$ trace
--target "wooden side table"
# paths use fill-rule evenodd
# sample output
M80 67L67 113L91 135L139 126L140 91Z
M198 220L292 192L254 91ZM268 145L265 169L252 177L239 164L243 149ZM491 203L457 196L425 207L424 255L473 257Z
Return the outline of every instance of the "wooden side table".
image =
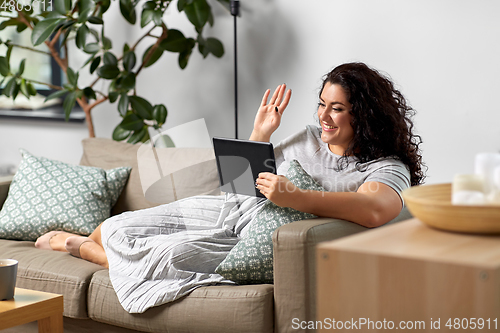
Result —
M439 329L454 331L472 330L497 332L500 328L500 236L462 234L442 231L428 227L417 219L413 219L337 240L320 244L317 249L317 322L318 331L331 331L332 321L338 331L362 331L373 330L386 331L401 329L401 322L407 330L411 328L421 332L434 332Z
M34 321L38 321L38 329L39 333L63 333L63 296L49 293L19 288L16 288L14 298L6 301L0 301L0 330L28 323Z

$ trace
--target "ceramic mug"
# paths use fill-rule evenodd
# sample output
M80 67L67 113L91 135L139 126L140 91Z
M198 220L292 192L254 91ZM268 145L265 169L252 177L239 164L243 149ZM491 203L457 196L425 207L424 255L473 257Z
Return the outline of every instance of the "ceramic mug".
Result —
M0 301L12 299L14 296L14 291L16 283L18 261L11 259L0 259Z

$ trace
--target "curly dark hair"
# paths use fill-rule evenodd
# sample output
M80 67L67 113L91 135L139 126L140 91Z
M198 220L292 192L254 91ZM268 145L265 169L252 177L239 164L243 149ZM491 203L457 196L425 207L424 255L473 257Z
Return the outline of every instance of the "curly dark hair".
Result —
M345 91L352 106L351 114L354 116L351 125L354 131L354 137L341 159L339 165L341 169L348 165L348 156L354 156L358 159L357 166L372 160L384 157L395 157L408 166L410 173L412 186L422 184L425 177L421 153L419 146L422 142L421 136L413 134L414 125L412 119L415 113L402 94L394 86L390 79L363 63L346 63L335 68L325 76L319 95L321 95L326 83L339 84Z

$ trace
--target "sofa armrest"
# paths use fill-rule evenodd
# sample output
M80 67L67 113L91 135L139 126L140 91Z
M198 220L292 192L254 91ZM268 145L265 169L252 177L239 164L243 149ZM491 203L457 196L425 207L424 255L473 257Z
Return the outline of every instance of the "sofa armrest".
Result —
M12 181L13 176L2 176L4 177L0 177L0 209L1 209L7 197L8 192L10 185Z
M315 248L318 243L335 239L365 231L370 229L341 219L321 218L316 219L297 221L280 227L273 233L274 271L275 325L275 332L300 332L301 330L293 329L292 324L296 322L315 320L316 312L316 259ZM411 218L411 215L405 207L396 218L384 225L391 224ZM297 329L297 323L293 326Z

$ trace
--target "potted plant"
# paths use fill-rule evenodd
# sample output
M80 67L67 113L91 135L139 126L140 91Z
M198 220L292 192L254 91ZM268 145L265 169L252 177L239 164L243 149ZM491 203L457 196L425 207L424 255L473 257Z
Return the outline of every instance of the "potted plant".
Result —
M11 40L0 41L6 48L6 53L0 57L0 74L4 77L0 85L5 84L2 93L8 97L15 99L20 93L29 98L37 93L33 83L44 84L56 90L45 99L62 98L64 111L67 119L76 103L84 110L90 138L95 136L92 118L92 109L103 102L116 103L117 109L123 119L115 128L112 135L115 140L127 140L131 143L144 142L150 138L148 129L152 127L157 130L166 122L167 108L162 104L153 104L138 94L136 78L144 69L153 65L165 51L178 53L178 65L183 69L187 66L190 56L196 46L204 58L211 54L220 58L224 53L223 45L217 38L203 36L204 26L215 24L211 8L207 0L150 0L139 5L139 0L118 0L121 14L126 21L133 25L138 23L143 32L140 38L119 48L107 36L105 14L110 8L111 0L44 0L23 2L11 0L3 2L0 15L3 19L0 30L13 26L20 32L26 29L31 29L31 45L16 45ZM10 62L12 49L18 46L38 53L37 47L41 44L45 44L50 52L43 52L54 59L65 74L67 82L60 86L35 81L23 75L27 59L22 59L16 73L11 70ZM166 26L164 19L165 10L173 4L177 5L177 10L185 14L197 33L197 37L186 37L181 31ZM74 43L77 48L88 54L88 59L78 69L68 66L68 43ZM78 78L81 71L88 71L96 78L91 84L82 85ZM137 54L137 46L148 41L150 45L143 54ZM109 82L107 90L103 91L96 88L96 83L104 80ZM230 0L216 0L228 9Z

